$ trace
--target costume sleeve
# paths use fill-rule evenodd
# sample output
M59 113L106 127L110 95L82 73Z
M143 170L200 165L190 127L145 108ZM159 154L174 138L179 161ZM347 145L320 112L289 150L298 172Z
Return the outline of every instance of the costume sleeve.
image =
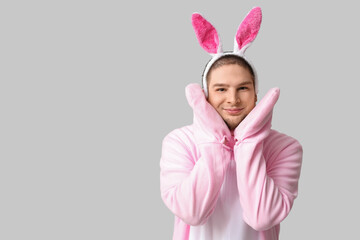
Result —
M237 168L237 180L240 202L243 208L243 219L253 228L258 231L264 231L280 223L290 212L293 202L297 195L302 159L302 147L297 141L283 134L278 133L275 137L270 137L266 140L251 142L243 142L237 145L234 150L235 159Z
M229 148L220 143L211 143L201 144L200 149L200 156L197 160L195 154L197 146L185 140L171 132L163 141L162 152L160 163L161 170L160 174L161 196L166 205L172 212L186 223L190 225L199 225L205 223L207 219L213 211L223 182L225 173L232 154L231 148Z

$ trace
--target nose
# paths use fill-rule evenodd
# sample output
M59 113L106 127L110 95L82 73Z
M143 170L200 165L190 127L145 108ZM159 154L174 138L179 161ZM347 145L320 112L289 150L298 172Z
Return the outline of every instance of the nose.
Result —
M240 102L240 100L241 102L240 97L236 91L228 91L227 102L230 104L235 104Z

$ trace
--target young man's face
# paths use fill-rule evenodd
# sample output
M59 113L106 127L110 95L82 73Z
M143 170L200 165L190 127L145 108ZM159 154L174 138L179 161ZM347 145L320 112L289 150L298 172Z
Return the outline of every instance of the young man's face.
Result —
M230 130L234 130L256 105L257 98L252 77L249 71L245 68L237 64L227 64L211 70L208 81L208 101L216 110L224 120L228 126Z

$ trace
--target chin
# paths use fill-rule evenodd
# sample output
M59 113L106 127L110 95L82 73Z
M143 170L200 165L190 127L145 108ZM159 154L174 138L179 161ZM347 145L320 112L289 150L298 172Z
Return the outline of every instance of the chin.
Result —
M235 130L235 128L241 123L239 122L227 122L226 120L226 123L230 130Z
M238 119L235 121L233 120L232 122L231 120L225 121L230 130L234 130L243 120L245 118L240 118L242 119Z

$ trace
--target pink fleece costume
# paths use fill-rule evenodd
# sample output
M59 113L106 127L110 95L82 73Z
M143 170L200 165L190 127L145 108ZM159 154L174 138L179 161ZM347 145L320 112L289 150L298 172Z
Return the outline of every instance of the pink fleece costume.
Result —
M165 204L175 215L173 240L235 240L274 240L279 238L280 223L289 213L297 194L302 158L302 146L294 139L271 129L271 123L273 108L279 97L279 89L275 88L271 89L243 121L238 126L232 134L221 117L207 101L206 96L198 84L189 84L186 89L186 97L195 114L193 124L173 131L164 138L160 163L161 171L160 175L161 195Z

